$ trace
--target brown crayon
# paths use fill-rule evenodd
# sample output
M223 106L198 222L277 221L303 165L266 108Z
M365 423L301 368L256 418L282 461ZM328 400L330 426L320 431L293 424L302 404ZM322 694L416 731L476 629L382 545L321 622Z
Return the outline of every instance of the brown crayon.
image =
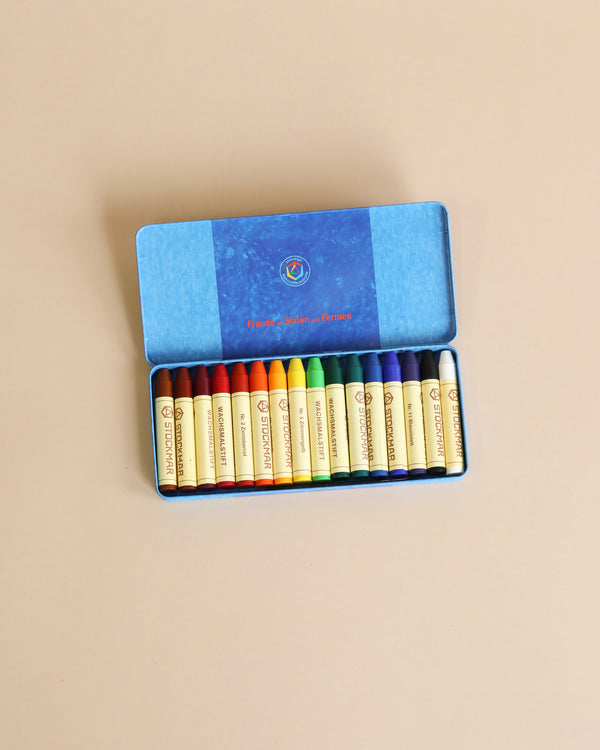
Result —
M185 366L177 369L174 388L175 428L176 458L177 466L177 481L179 489L185 491L194 491L197 485L194 425L194 413L192 389L192 383L189 371Z
M177 490L176 454L175 441L175 427L173 389L170 371L164 368L157 371L154 381L155 434L156 438L156 461L158 485L159 490L163 492L173 492Z

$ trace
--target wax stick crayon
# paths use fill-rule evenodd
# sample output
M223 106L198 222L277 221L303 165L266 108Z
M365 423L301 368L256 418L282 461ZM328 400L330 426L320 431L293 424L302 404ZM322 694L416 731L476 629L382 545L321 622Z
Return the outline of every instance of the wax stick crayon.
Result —
M197 484L198 488L205 489L215 488L216 482L213 425L211 387L207 367L202 365L196 368L193 383L195 436Z
M396 352L387 352L384 357L383 370L387 447L390 477L400 478L408 476L408 464L404 415L404 403L400 363Z
M329 450L331 473L331 478L335 480L346 479L350 477L350 465L346 416L345 394L342 369L338 357L334 355L328 357L325 370L325 383L329 445Z
M369 477L369 459L368 448L363 371L358 355L350 354L347 359L345 374L346 410L347 410L350 468L351 477L356 478Z
M426 459L421 385L419 367L416 355L413 351L408 351L403 354L401 369L402 373L405 420L405 425L407 440L408 470L409 476L418 476L426 474Z
M365 398L367 429L367 438L369 457L369 472L371 478L387 477L389 473L387 450L383 380L382 370L378 355L374 353L368 353L365 358L364 376L365 384Z
M230 386L229 378L224 364L218 364L214 367L211 383L213 411L213 428L215 444L215 463L217 487L223 488L235 486L235 473Z
M263 362L258 360L252 363L250 373L250 384L251 416L253 443L255 481L257 486L273 485L273 463L271 433L271 426L268 389L268 378Z
M195 491L197 486L196 467L192 383L188 368L180 367L176 372L174 391L175 425L177 473L178 489L185 491Z
M173 492L177 490L174 405L171 375L168 369L163 368L157 371L154 380L154 388L155 396L154 400L155 418L156 452L156 460L158 483L159 490L163 492Z
M288 395L292 452L293 479L294 483L311 481L311 470L310 449L306 389L306 380L304 368L299 358L293 358L290 362L288 369Z
M242 487L255 485L251 413L248 375L244 363L238 362L233 365L231 377L231 405L232 415L235 479L236 486Z
M439 366L440 390L446 458L446 475L461 474L464 470L464 454L460 405L456 366L452 353L448 350L444 350L440 353Z
M325 393L325 376L319 357L310 357L306 373L307 385L307 398L309 429L312 481L327 481L331 480L330 471L326 402Z
M427 474L442 475L446 473L443 429L438 367L433 354L430 350L424 350L421 355L420 370L425 436Z
M283 363L279 360L275 360L270 363L268 378L272 440L274 484L279 485L291 484L293 480L292 455L287 384L287 379Z

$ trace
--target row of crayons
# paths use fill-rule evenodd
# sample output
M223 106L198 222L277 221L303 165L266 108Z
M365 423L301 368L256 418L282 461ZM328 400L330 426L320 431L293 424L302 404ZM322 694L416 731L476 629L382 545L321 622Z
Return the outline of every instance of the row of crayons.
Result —
M452 475L464 472L462 427L455 360L450 350L443 350L437 355L428 349L420 353L405 351L400 360L396 352L386 352L382 362L376 353L347 356L344 370L338 356L327 356L325 370L318 356L309 358L306 371L300 358L289 360L287 375L282 360L271 361L268 373L262 361L253 361L248 374L245 363L233 363L230 376L224 364L215 364L211 377L205 365L196 366L193 378L188 367L177 367L173 384L171 370L160 368L154 376L154 407L158 485L161 492L208 490L216 488L267 486L354 479L415 478L430 475Z

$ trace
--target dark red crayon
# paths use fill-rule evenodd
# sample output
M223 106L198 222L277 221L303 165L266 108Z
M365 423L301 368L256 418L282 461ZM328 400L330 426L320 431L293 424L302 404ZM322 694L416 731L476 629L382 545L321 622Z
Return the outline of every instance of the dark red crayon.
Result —
M214 445L211 388L210 379L206 365L201 365L196 368L193 384L196 455L197 479L198 489L213 489L216 485Z
M174 388L174 397L176 437L177 476L178 488L183 491L195 491L197 486L194 426L194 412L192 392L192 383L188 367L179 367L176 373Z
M218 364L214 367L211 383L213 411L213 417L215 448L215 461L217 488L235 487L235 473L230 386L229 377L224 364Z
M175 443L175 427L173 389L170 371L164 368L157 371L154 382L155 427L156 449L156 460L158 487L161 492L173 492L177 490L176 458Z

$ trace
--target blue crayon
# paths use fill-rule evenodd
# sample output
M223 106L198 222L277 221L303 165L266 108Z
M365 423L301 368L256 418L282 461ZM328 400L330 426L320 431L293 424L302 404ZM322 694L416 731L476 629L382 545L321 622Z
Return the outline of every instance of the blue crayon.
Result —
M416 355L413 351L406 351L402 359L402 376L404 404L405 426L407 443L408 471L409 477L427 475L424 424L420 375L420 370Z
M382 368L377 353L368 353L365 358L364 364L365 398L367 429L367 438L369 461L369 473L371 478L378 478L387 477L389 473L386 432L384 398L383 377Z
M397 353L388 351L384 356L383 371L386 432L389 469L390 476L400 479L408 477L408 463L404 414L404 404L401 368Z

